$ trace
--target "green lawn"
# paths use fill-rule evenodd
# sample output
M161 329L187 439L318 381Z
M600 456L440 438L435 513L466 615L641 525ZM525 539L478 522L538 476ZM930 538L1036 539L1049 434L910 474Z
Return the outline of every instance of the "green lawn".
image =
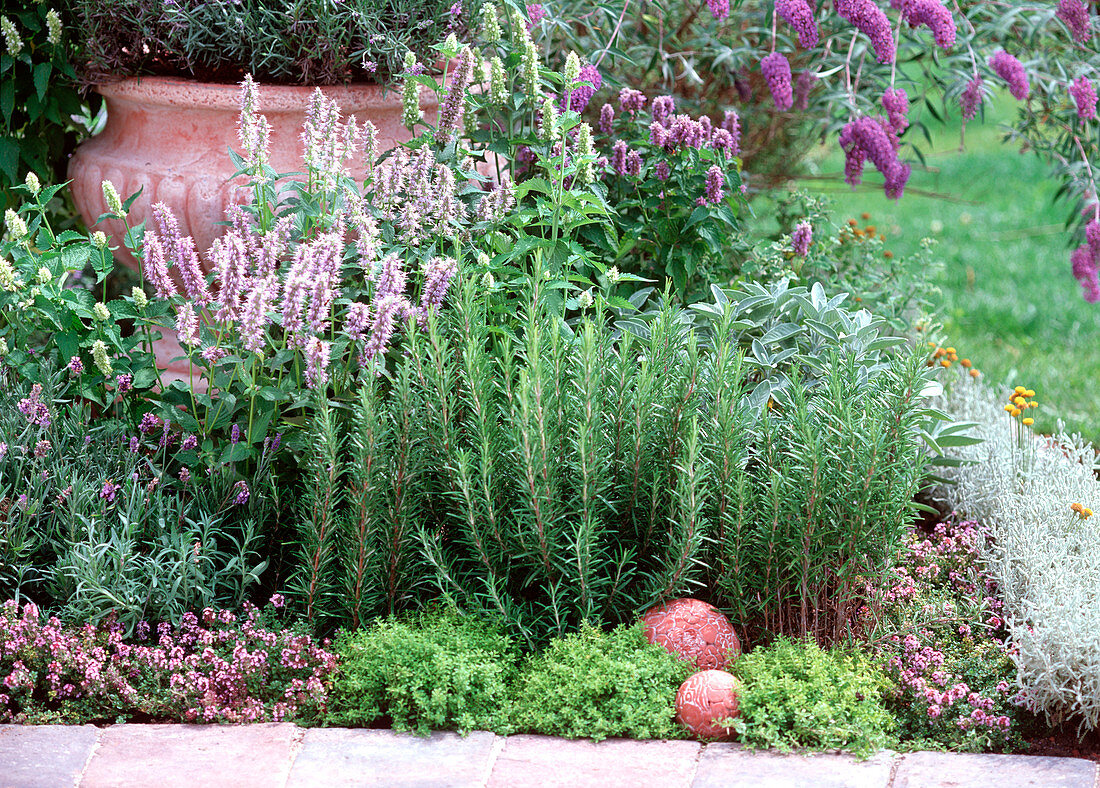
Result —
M1100 445L1100 305L1087 305L1070 270L1068 236L1063 226L1069 207L1051 202L1058 185L1040 159L1003 142L999 123L1013 116L1015 102L1006 96L987 114L983 125L977 120L967 125L966 150L960 153L958 123L943 127L932 121L932 146L919 136L928 169L915 167L904 197L897 203L883 196L880 177L868 163L864 185L853 192L841 180L843 158L834 142L814 159L821 175L837 175L837 180L807 180L803 187L830 195L835 201L837 221L869 211L873 223L887 235L888 247L900 255L911 252L925 235L938 239L935 251L945 266L933 279L942 291L938 310L950 343L973 361L991 384L1024 385L1037 391L1036 429L1049 433L1061 417L1071 433L1076 431Z

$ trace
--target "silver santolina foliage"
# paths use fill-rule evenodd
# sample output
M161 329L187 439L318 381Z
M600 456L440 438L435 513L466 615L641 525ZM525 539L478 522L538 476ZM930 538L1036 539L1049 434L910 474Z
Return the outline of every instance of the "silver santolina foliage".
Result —
M1021 697L1029 709L1043 713L1052 724L1081 714L1083 728L1094 729L1100 726L1100 517L1091 521L1070 510L1074 503L1100 511L1100 485L1094 475L1095 451L1077 435L1064 435L1062 423L1053 439L1035 435L1004 411L1004 403L986 384L968 379L951 387L938 404L955 419L977 423L971 433L985 441L953 450L954 456L971 462L944 469L943 476L954 483L938 487L936 496L964 517L977 519L989 528L991 538L985 552L991 574L1000 586L1005 600L1004 615L1015 646Z

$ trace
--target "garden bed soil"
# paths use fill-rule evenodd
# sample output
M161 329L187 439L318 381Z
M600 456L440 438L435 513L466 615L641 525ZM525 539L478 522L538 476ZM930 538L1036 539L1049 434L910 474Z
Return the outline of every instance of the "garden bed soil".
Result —
M1100 762L1100 731L1092 731L1083 738L1078 738L1076 726L1069 726L1047 731L1040 735L1027 736L1026 741L1026 748L1020 750L1020 754L1043 756L1080 758Z

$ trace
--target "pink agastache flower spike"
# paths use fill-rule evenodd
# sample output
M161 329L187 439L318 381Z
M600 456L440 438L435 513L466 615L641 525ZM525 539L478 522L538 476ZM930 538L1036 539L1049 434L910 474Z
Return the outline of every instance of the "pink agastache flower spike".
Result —
M164 299L172 298L178 294L165 262L164 249L158 236L151 232L145 234L143 253L143 270L146 277L151 283L157 296Z
M1018 100L1023 101L1029 96L1029 82L1025 69L1018 59L1001 49L992 55L989 60L989 64L996 74L1008 83L1011 94Z
M959 101L963 122L973 119L977 114L983 99L982 87L983 81L980 76L975 76L967 85L959 97Z
M733 110L726 110L724 114L722 122L720 124L720 128L728 131L733 140L733 146L732 155L740 155L740 148L741 130L739 116L737 112Z
M270 320L268 314L273 308L279 292L279 281L276 274L272 273L261 280L251 279L251 288L245 297L239 318L239 329L242 342L246 350L253 352L261 350L264 345L264 332Z
M1058 7L1056 14L1066 25L1075 41L1082 44L1087 43L1091 37L1091 28L1090 13L1087 5L1081 0L1059 0Z
M177 308L176 329L180 342L189 347L197 346L199 342L199 330L198 319L191 302L187 301Z
M782 18L798 33L800 46L807 49L817 46L818 42L818 31L814 17L814 7L806 0L775 0L774 8L776 13Z
M390 253L383 258L378 274L375 280L375 287L373 297L376 304L382 299L390 295L403 296L406 287L407 277L399 255L395 253Z
M399 316L405 314L410 307L407 301L401 296L393 294L388 294L375 303L375 313L370 334L365 345L363 356L365 360L369 361L379 354L384 352L388 346L396 326L396 322Z
M1086 76L1082 75L1075 80L1069 87L1069 92L1075 103L1079 120L1097 120L1097 93L1091 81Z
M258 252L254 260L253 276L262 279L276 272L279 267L281 259L286 252L293 221L292 217L286 216L279 219L271 230L260 240Z
M202 270L193 240L190 236L181 237L176 246L176 253L175 257L177 266L187 298L200 307L206 305L210 300L210 295L207 287L205 275Z
M152 212L160 230L159 236L162 240L165 249L170 256L168 260L169 264L175 262L175 255L177 247L181 239L181 235L177 219L168 206L161 201L152 205Z
M451 282L457 271L457 262L451 257L437 257L432 259L426 267L424 273L424 280L418 321L422 327L426 325L427 316L441 306L448 290Z
M896 54L893 34L889 20L873 0L834 0L834 6L838 14L870 39L878 62L886 64L894 62Z
M651 112L653 120L662 125L667 127L669 121L675 111L675 98L670 95L665 95L654 98L651 106Z
M626 142L622 140L617 140L614 144L612 150L612 165L616 173L621 176L626 174L626 162L628 151L628 147Z
M716 204L721 203L724 197L723 187L725 183L725 176L720 167L713 165L708 168L705 179L705 202L712 204Z
M210 257L214 263L219 287L218 298L220 306L215 315L216 320L223 322L231 322L236 320L241 296L245 287L249 261L244 241L235 232L230 232L215 241L210 250Z
M767 82L773 98L774 106L781 111L789 110L793 104L793 95L790 66L785 56L778 52L773 52L763 58L760 63L761 71Z
M452 140L461 129L466 105L466 92L473 76L474 56L469 47L463 47L457 59L440 113L436 139L444 143Z
M615 115L614 108L611 104L605 103L601 108L600 115L597 127L602 134L611 135L613 128L613 123Z
M954 45L957 33L955 22L949 9L936 0L891 0L890 6L901 12L902 16L912 28L927 26L932 32L935 43L943 49L948 50Z
M908 98L906 92L900 88L890 88L885 91L881 99L881 104L887 112L888 121L896 133L900 134L908 127L909 123L907 119L908 105Z
M322 388L328 383L329 377L327 371L330 361L330 344L312 336L306 343L304 350L305 360L305 375L308 388L316 389Z
M371 310L368 304L353 302L349 307L344 326L344 331L352 340L357 342L363 340L371 324Z
M792 250L796 256L805 257L808 253L812 240L813 235L812 226L808 221L803 220L797 224L792 234Z
M586 63L581 67L579 76L574 84L575 86L569 93L569 109L582 114L587 108L592 98L602 85L602 76L596 66ZM565 111L565 99L560 97L558 102L560 110ZM602 121L602 109L601 111L601 123Z
M288 346L295 347L299 346L299 338L303 325L302 315L312 280L314 250L307 244L301 244L296 251L294 259L284 284L282 303L282 327L287 336Z
M645 94L635 89L629 88L621 88L619 95L620 110L633 114L643 109L647 102L647 98Z
M343 228L339 227L332 232L324 235L315 242L317 249L314 258L312 289L308 314L309 330L315 334L327 333L328 323L333 302L338 297L340 292L337 286L340 279L341 256L343 249Z
M723 128L718 128L713 133L710 140L710 147L715 150L720 151L729 157L737 156L739 152L738 145L733 136L729 131Z

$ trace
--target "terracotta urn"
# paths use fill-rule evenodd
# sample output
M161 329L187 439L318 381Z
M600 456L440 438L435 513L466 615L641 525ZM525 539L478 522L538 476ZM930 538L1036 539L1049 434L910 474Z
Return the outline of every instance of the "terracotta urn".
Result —
M730 622L717 608L701 600L689 598L682 598L652 608L644 614L642 621L647 639L651 643L658 644L701 670L724 668L735 660L740 653L740 643Z
M235 169L227 149L241 150L237 129L240 106L239 85L204 83L169 77L141 77L95 87L106 98L107 122L103 132L83 142L72 155L68 170L74 202L89 228L106 209L100 183L110 179L123 199L144 188L130 210L131 225L146 221L153 228L151 205L163 201L176 213L183 234L192 236L201 255L224 230L225 212L243 179L231 180ZM301 132L313 87L260 85L259 110L271 124L270 163L277 172L299 172L303 170ZM369 119L377 128L380 153L413 136L401 123L402 107L400 93L371 84L323 87L325 95L338 103L345 116L354 115L360 123ZM119 245L125 229L120 221L107 220L99 226ZM434 94L424 93L421 105L426 117L432 118L436 111ZM352 175L361 181L364 170L362 159L353 159L349 167ZM123 246L115 255L124 264L136 267L137 263Z

